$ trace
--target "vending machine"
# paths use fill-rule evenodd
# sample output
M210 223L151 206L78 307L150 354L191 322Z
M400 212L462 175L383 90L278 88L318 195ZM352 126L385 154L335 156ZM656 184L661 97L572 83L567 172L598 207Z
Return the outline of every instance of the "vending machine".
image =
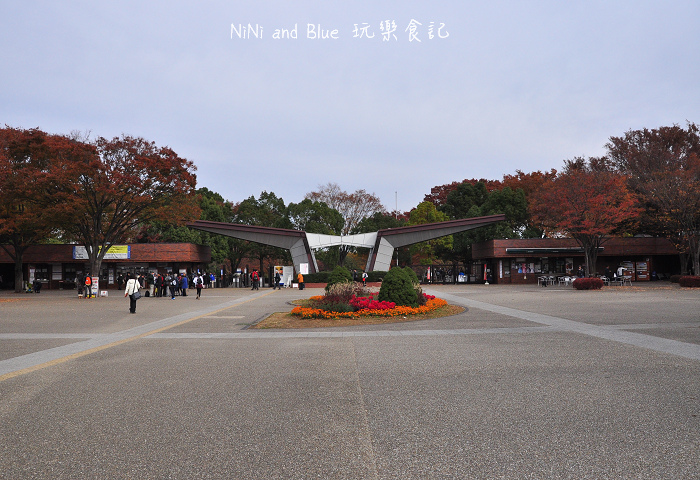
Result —
M635 267L636 281L650 281L649 263L648 259L644 261L639 261L635 263Z

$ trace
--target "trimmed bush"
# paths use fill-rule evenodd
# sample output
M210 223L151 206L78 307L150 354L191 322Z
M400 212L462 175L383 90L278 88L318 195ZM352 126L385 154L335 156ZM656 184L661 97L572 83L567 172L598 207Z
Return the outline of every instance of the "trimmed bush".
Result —
M331 286L336 284L343 283L349 283L353 281L352 276L350 272L347 268L341 266L337 266L331 273L328 278L326 289L327 292Z
M405 270L401 268L392 268L385 276L380 289L378 297L378 301L384 301L393 302L398 306L406 306L417 307L418 303L417 298L417 293L414 287L413 280Z
M670 278L670 282L673 283L679 283L679 281L681 277L681 275L672 275Z
M683 276L679 278L678 282L681 287L685 287L696 288L700 287L700 276Z
M572 286L578 290L585 290L602 289L604 283L602 279L595 277L590 278L579 278L575 279Z
M420 282L414 270L409 267L404 267L404 270L414 285L418 285L421 283Z

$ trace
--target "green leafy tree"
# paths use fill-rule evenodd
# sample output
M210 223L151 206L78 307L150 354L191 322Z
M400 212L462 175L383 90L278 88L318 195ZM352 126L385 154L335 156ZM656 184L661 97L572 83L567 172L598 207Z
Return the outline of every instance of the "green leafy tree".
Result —
M292 228L305 231L311 233L334 235L340 235L343 229L344 219L340 213L323 202L313 201L307 198L298 204L290 203L287 209L287 217L291 223Z
M311 233L334 235L339 235L342 231L344 223L344 219L340 213L323 202L311 200L307 198L298 204L291 203L287 209L288 218L293 228L305 231ZM316 259L327 268L341 263L341 247L335 246L320 250L315 251Z
M252 196L233 206L233 223L278 228L292 228L286 213L286 207L282 198L278 198L273 192L263 191L257 199ZM264 272L264 259L283 259L288 260L289 255L286 250L261 244L246 242L248 246L247 254L258 259L260 272Z
M449 193L441 210L452 219L472 218L497 214L506 214L506 221L485 227L464 232L454 235L454 247L453 252L454 258L466 262L472 260L471 249L471 244L497 238L522 238L527 229L529 217L525 192L521 189L514 190L508 187L498 189L488 190L485 184L481 182L474 183L462 183Z
M417 256L421 264L432 264L440 257L451 251L453 246L453 238L451 235L411 245L409 249L412 256ZM409 216L408 225L418 225L446 221L450 218L444 213L440 211L430 202L422 202L416 208L411 211Z
M232 238L200 231L181 225L174 224L168 221L160 221L156 220L147 225L144 225L136 239L138 243L190 243L209 246L211 249L213 269L217 270L227 262L231 260L231 240L237 240ZM200 220L223 222L230 222L232 217L232 207L230 202L225 201L221 195L203 187L196 191L196 197L200 210ZM239 265L231 262L234 271Z
M383 212L377 212L361 220L358 224L350 233L352 234L369 233L385 229L396 228L407 225L405 219L400 219L391 214Z

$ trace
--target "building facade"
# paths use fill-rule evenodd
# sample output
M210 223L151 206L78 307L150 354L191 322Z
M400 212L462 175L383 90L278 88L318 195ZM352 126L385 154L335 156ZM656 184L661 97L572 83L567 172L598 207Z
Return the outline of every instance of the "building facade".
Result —
M114 246L105 257L99 273L99 284L101 289L110 289L117 288L117 279L127 273L142 274L155 272L162 273L188 273L202 269L211 262L211 249L207 246L184 243L146 243ZM25 285L40 281L44 289L66 289L75 288L76 281L88 273L95 277L96 272L88 272L89 264L82 246L74 245L48 245L35 245L28 248L23 257L23 277ZM0 249L0 276L2 280L1 288L14 288L14 262L4 249Z
M585 267L585 257L583 251L574 239L563 238L559 239L518 239L492 240L475 244L471 247L475 265L482 265L490 283L507 284L518 284L537 283L539 275L576 275L579 266ZM596 269L592 274L603 275L607 266L610 271L616 271L621 265L634 281L647 281L657 278L667 278L671 275L680 273L679 252L668 239L656 237L611 237L603 243L598 253Z

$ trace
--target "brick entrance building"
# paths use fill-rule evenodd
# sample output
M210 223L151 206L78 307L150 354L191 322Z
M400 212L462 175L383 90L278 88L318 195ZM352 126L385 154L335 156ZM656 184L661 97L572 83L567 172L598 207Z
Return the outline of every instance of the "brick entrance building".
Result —
M167 273L191 272L203 268L211 262L211 247L186 243L147 243L141 244L118 245L115 251L119 253L112 254L102 262L99 280L101 289L117 288L117 279L119 275L129 273L144 274L152 272ZM40 281L45 289L75 288L76 279L88 273L89 264L80 246L72 245L33 245L25 252L23 260L23 273L24 283ZM14 262L4 249L0 249L0 276L2 280L1 288L14 288Z
M472 250L475 263L485 265L492 283L512 284L538 283L537 277L544 274L561 275L574 275L580 265L586 266L583 251L573 239L561 239L519 239L495 240L474 244ZM632 281L649 281L654 273L661 278L680 273L679 252L668 239L655 237L635 237L623 238L613 237L603 243L598 255L595 274L603 274L607 266L612 272L622 265L626 270L626 274L632 276Z

